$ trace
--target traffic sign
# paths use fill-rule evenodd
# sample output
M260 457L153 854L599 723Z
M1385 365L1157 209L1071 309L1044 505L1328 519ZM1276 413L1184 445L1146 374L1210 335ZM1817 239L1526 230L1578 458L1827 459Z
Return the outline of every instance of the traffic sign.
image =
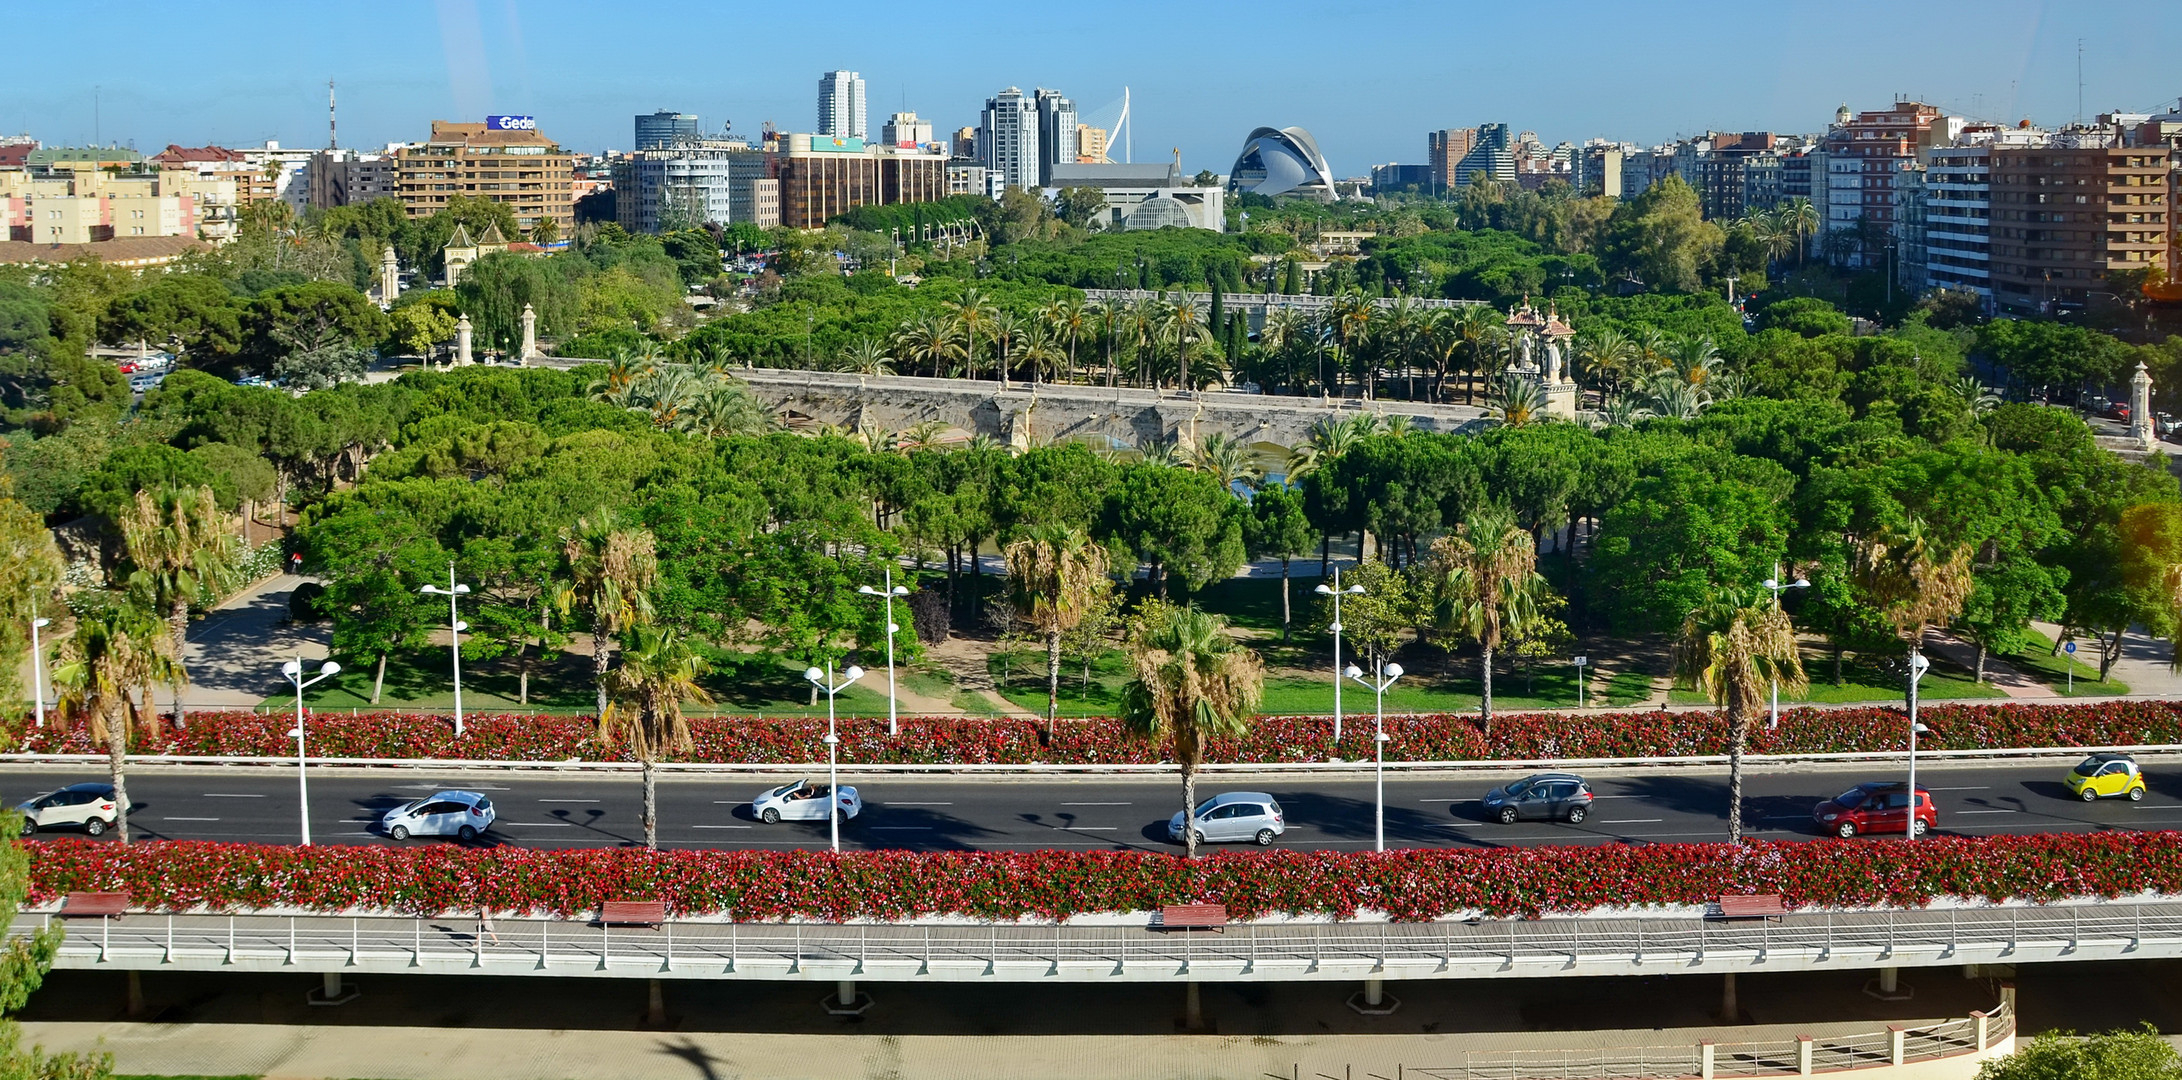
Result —
M2073 655L2077 652L2077 644L2072 641L2063 643L2062 648L2065 653Z

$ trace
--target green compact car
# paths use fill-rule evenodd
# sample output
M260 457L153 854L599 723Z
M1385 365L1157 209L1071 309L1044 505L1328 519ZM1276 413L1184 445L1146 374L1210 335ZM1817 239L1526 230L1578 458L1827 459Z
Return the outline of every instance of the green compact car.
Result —
M2064 782L2069 792L2086 803L2102 798L2125 797L2133 802L2144 798L2146 786L2137 763L2128 754L2098 753L2086 758L2069 773Z

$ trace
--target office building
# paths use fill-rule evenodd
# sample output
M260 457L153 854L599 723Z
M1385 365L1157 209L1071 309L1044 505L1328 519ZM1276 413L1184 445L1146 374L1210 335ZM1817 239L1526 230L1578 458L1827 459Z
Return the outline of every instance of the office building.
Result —
M1471 127L1435 131L1427 133L1427 163L1430 185L1438 194L1453 190L1456 167L1474 146L1478 135L1478 129Z
M639 114L634 117L634 148L638 151L650 150L702 138L699 117L695 114L680 113L661 109L651 114Z
M306 173L309 205L319 209L368 203L379 197L399 197L399 171L396 156L401 144L395 144L380 152L371 153L344 149L321 150L313 156Z
M1035 103L1038 115L1039 161L1039 186L1050 187L1053 167L1058 164L1075 164L1078 153L1077 136L1078 125L1075 104L1058 91L1040 88L1035 91Z
M945 172L948 195L978 195L998 200L1004 187L1000 180L1000 174L972 161L950 160L946 166Z
M866 144L862 139L806 134L784 134L779 137L779 150L771 155L771 169L777 185L780 225L800 229L820 229L835 217L862 206L938 201L948 195L947 158L937 153Z
M506 205L526 231L550 220L559 234L566 237L574 227L572 156L540 131L528 118L494 117L496 123L432 121L429 140L397 151L398 195L411 219L427 219L445 208L455 195L482 198Z
M614 163L615 215L620 226L632 232L659 233L734 221L732 161L737 155L758 160L762 170L763 155L740 142L708 144L695 140L684 140L673 144L635 151Z
M2130 146L2102 133L2063 131L2045 146L1995 146L1990 153L1990 278L1994 300L2002 312L2048 314L2085 305L2096 294L2112 295L2116 286L2110 275L2127 271L2170 270L2173 150L2168 145Z
M817 134L862 139L867 138L865 81L858 72L838 70L822 74L819 84L817 103Z
M914 111L893 113L882 129L882 142L889 146L906 149L922 148L933 142L934 131L931 122L920 119Z
M986 101L976 134L975 159L990 171L998 174L1003 185L1027 189L1040 187L1042 180L1038 104L1015 87L1009 87Z
M1174 163L1117 164L1113 163L1081 164L1058 164L1053 168L1052 187L1095 188L1103 193L1106 207L1092 221L1102 229L1128 231L1175 227L1224 232L1226 188L1218 184L1199 186Z
M1512 185L1517 179L1512 145L1507 125L1502 122L1479 125L1469 148L1456 163L1452 171L1452 189L1459 189L1478 179L1486 179Z
M1371 170L1370 189L1373 194L1378 194L1406 190L1427 192L1432 184L1431 166L1427 165L1390 164L1374 165Z

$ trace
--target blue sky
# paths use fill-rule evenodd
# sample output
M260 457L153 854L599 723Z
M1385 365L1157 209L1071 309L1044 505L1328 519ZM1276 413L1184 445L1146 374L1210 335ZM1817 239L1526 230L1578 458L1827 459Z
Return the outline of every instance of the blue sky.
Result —
M1901 93L1980 117L2062 124L2077 114L2077 44L2084 39L2084 113L2171 107L2182 86L2171 45L2182 38L2182 4L2171 0L1830 0L1423 3L1101 3L670 2L527 0L167 0L161 3L76 0L25 6L7 19L13 47L0 74L0 134L24 130L51 145L103 138L153 150L168 143L322 145L327 78L339 81L341 144L360 147L425 136L429 121L519 112L561 143L589 151L629 145L631 115L666 106L753 134L766 119L789 131L813 126L817 75L833 67L861 70L869 86L872 129L904 103L945 131L973 123L983 98L1007 85L1055 87L1071 95L1089 120L1109 118L1130 86L1137 160L1158 160L1178 148L1187 167L1225 170L1248 129L1263 124L1309 127L1342 176L1388 161L1421 162L1425 130L1502 120L1552 142L1601 136L1647 143L1708 129L1820 130L1837 104L1880 109Z

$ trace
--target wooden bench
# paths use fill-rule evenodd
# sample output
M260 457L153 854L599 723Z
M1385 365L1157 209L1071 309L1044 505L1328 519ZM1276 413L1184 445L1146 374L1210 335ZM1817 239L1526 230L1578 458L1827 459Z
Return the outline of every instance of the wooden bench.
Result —
M615 926L643 926L657 929L666 921L665 903L657 901L608 901L603 904L598 922L602 927Z
M1758 894L1754 895L1723 895L1716 898L1720 919L1778 919L1787 913L1781 896L1774 894Z
M61 918L119 918L125 913L130 895L124 892L71 892L65 895L63 906L59 912Z
M1229 922L1229 914L1224 904L1179 904L1162 906L1158 921L1154 928L1165 931L1208 929L1221 934Z

